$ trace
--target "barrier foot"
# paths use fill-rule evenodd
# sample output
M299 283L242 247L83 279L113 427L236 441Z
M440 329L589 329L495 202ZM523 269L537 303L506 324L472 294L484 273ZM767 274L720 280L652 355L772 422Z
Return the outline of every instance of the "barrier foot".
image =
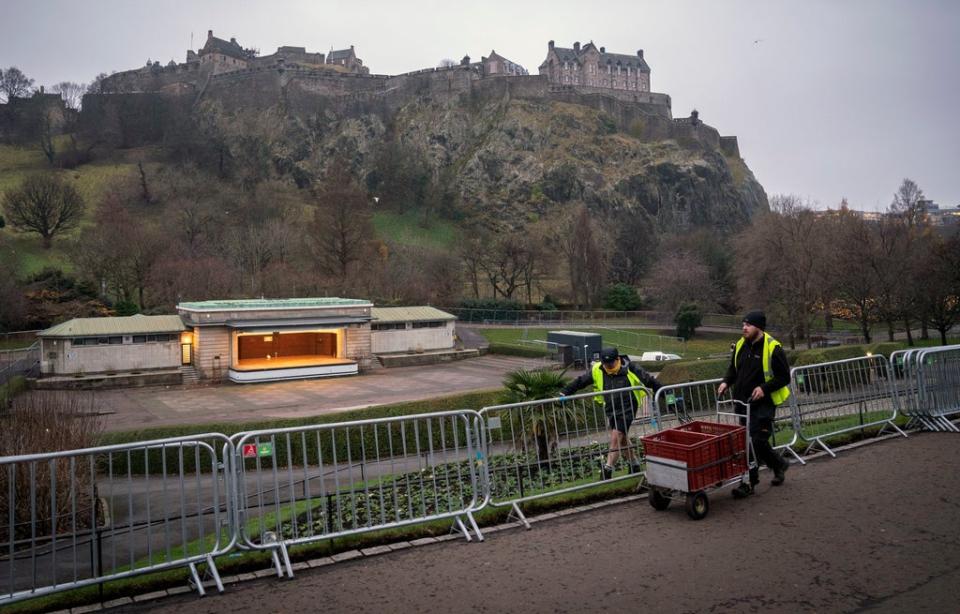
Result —
M450 532L453 533L455 532L460 533L464 536L467 542L473 541L469 531L464 524L462 520L459 516L455 516Z
M224 593L224 587L220 576L212 555L207 555L206 559L207 561L207 572L214 580L219 593Z
M196 567L195 563L190 563L189 568L193 584L196 589L201 597L205 596L206 592L201 581L199 574Z
M278 545L283 561L286 571L288 577L293 579L294 575L291 563L286 545L282 541Z
M484 537L472 513L468 511L466 514L468 520L473 530L477 537L477 541L480 542L484 541Z
M886 430L888 426L904 437L908 437L908 435L895 424L892 422L886 422L880 430L877 435L877 437L883 434Z
M818 445L833 458L836 458L836 453L831 450L821 439L815 438L809 445L806 450L805 454L809 454Z
M937 431L940 429L931 423L927 418L922 416L923 417L918 417L918 421L919 421L923 430L933 431Z
M527 530L531 529L531 525L527 520L525 516L520 509L518 503L514 502L512 505L510 514L508 516L508 521L515 520L523 524Z
M272 549L271 552L272 561L277 574L278 579L283 577L283 571L281 563L276 549Z
M939 421L944 425L944 429L948 432L960 432L956 424L955 424L945 417L939 417Z
M806 461L791 447L785 447L785 451L789 452L801 465L805 465Z

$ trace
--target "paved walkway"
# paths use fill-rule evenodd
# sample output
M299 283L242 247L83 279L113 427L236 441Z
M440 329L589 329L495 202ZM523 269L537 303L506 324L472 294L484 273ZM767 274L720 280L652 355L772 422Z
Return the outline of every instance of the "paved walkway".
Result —
M258 613L279 611L382 612L786 612L866 612L893 613L956 612L960 597L960 539L956 530L960 509L960 473L952 469L960 464L960 438L951 434L914 434L841 452L837 459L823 458L790 470L784 487L771 488L766 471L758 495L743 501L733 500L726 491L713 494L710 515L701 522L691 522L680 508L655 513L644 499L537 522L531 531L515 529L489 533L486 543L453 541L374 555L298 571L294 580L260 579L231 584L225 593L201 599L189 594L128 606L119 611Z
M170 386L99 391L93 393L95 406L107 413L106 428L112 432L172 425L310 417L376 405L415 401L476 391L501 388L504 374L520 368L530 368L542 364L539 360L493 355L430 366L382 369L367 375L336 378L253 384L227 384L203 387Z

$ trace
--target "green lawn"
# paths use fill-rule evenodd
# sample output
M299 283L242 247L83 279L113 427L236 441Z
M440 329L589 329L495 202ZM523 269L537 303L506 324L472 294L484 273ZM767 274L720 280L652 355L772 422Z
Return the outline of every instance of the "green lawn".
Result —
M604 345L616 345L622 353L637 354L647 351L660 351L679 354L686 358L700 358L716 354L726 354L729 350L730 345L738 336L734 331L729 334L705 334L695 337L684 344L670 337L662 335L663 331L646 329L602 328L576 328L581 332L601 334ZM478 331L491 343L537 347L543 345L533 342L546 340L548 329L542 328L512 327L508 328L485 328Z

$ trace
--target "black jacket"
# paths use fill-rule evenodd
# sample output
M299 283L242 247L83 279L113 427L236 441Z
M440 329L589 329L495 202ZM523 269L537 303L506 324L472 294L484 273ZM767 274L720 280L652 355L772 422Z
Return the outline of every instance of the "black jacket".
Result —
M774 375L770 382L765 382L762 361L763 345L764 341L762 337L752 345L745 341L738 357L731 351L731 361L723 381L733 388L733 398L739 401L748 402L753 391L759 385L765 393L762 399L751 404L752 415L773 418L775 407L770 393L790 384L790 368L782 346L775 347L771 357L771 369Z
M628 356L621 356L621 369L612 375L603 370L603 390L605 391L623 388L629 388L631 384L627 376L628 369L638 377L643 385L649 388L655 393L661 386L660 382L652 375L641 367L629 361ZM562 395L570 395L593 383L592 366L591 368L564 387L562 391ZM616 406L629 406L636 410L636 399L634 393L630 393L620 400L614 399L614 403L604 403L609 408Z

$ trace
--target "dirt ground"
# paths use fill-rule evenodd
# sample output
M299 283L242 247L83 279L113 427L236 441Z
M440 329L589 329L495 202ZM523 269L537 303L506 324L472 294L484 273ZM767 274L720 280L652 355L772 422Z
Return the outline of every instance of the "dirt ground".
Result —
M262 579L230 585L224 594L202 598L189 594L131 606L129 611L254 613L302 611L355 612L581 612L627 610L669 612L957 612L960 595L960 438L950 434L918 434L841 452L838 459L821 459L790 469L785 486L772 488L766 471L758 493L748 500L734 501L727 491L713 493L709 517L699 522L690 521L680 505L656 513L644 499L539 522L529 531L513 529L491 533L483 544L451 541L300 571L293 580Z

